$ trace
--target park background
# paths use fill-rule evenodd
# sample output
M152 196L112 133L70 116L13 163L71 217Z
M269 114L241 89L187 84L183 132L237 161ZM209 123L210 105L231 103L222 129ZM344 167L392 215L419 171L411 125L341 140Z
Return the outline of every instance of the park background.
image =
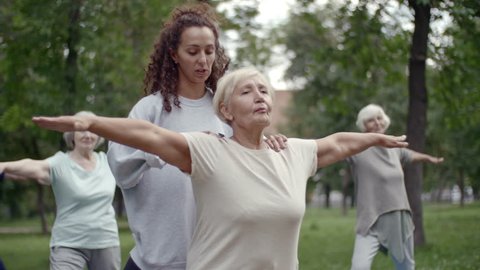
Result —
M258 21L260 1L248 0L206 1L215 6L222 18L222 40L232 59L231 68L253 65L270 74L282 66L281 76L270 77L277 88L278 104L271 132L280 132L292 137L318 138L339 131L357 131L354 125L357 111L370 102L382 105L392 120L390 134L407 134L411 148L446 158L441 166L416 165L405 168L407 190L414 215L417 269L480 269L480 262L478 225L480 221L479 191L480 177L480 2L476 0L448 1L444 0L292 1L287 16L274 22ZM43 159L52 155L59 149L66 150L60 134L36 128L30 120L33 115L72 114L81 110L90 110L105 116L126 116L130 109L143 94L142 87L144 69L159 29L173 7L187 1L159 0L101 0L93 1L71 0L18 0L0 1L0 160L13 160L27 157ZM353 185L346 176L347 165L341 162L318 172L308 184L308 209L302 231L300 246L300 269L348 269L353 244L354 208L352 197ZM51 190L32 181L21 183L3 180L0 184L0 256L10 269L46 269L48 265L48 235L55 213L54 199ZM121 193L117 191L115 205L122 229L122 250L125 257L132 244L123 210ZM343 193L339 209L328 198L333 198L328 191ZM390 262L380 260L377 270L391 267Z

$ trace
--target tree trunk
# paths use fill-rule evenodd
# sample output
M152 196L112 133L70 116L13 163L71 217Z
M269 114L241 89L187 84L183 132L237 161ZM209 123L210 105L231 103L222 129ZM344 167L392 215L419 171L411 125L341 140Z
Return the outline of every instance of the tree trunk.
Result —
M417 0L409 0L409 4L415 11L414 22L415 26L412 41L409 63L409 104L407 128L407 136L410 148L416 151L424 152L425 147L426 113L427 107L426 68L427 49L430 17L430 4L419 4ZM413 163L405 167L405 182L407 193L413 216L413 221L415 226L414 241L416 246L424 245L426 242L423 225L423 214L421 198L423 177L423 167L420 163L414 164Z
M348 211L347 207L348 193L348 184L350 177L350 175L347 169L343 175L342 180L342 215L345 216L346 216Z
M67 114L71 114L75 113L76 107L75 107L76 79L78 71L78 63L77 65L78 54L77 47L80 40L80 20L82 1L80 0L72 0L69 6L69 20L67 28L67 34L66 44L68 52L65 62L65 76L66 94L66 98L64 102L64 112Z
M459 174L457 182L458 188L459 186L460 196L460 202L459 202L461 207L463 207L464 206L465 194L464 195L465 187L464 175L464 171L461 167L459 170Z
M343 195L342 204L342 213L345 217L346 216L348 212L348 206L347 204L348 198L349 196L351 200L350 203L350 208L354 208L354 195L355 191L352 190L353 183L353 179L349 168L346 168L342 176L342 191Z
M325 208L330 208L330 201L331 187L330 183L326 183L324 184L325 200Z
M42 185L38 183L36 183L37 189L37 210L39 214L41 223L41 231L44 235L49 233L49 229L47 221L45 208L44 195L45 194L44 189ZM30 145L31 145L32 155L36 157L40 158L40 150L38 144L37 138L32 137Z
M40 215L41 223L41 230L43 234L47 234L49 233L49 229L46 217L44 199L44 189L42 185L38 183L37 184L37 205L38 211Z

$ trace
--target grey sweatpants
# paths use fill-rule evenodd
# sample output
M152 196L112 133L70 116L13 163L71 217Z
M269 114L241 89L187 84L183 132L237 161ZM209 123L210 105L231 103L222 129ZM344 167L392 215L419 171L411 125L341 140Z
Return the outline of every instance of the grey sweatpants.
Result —
M363 236L357 233L355 241L354 250L352 260L352 265L351 270L370 270L373 260L375 256L378 252L380 248L380 243L377 237L369 234L367 236ZM405 257L403 261L399 262L394 256L390 256L393 261L395 265L395 270L415 270L414 251L414 244L413 235L408 238L407 242L404 246L404 251Z
M52 247L50 254L50 270L83 270L86 265L88 270L119 270L121 263L120 247L113 247L101 249L84 249L64 247Z

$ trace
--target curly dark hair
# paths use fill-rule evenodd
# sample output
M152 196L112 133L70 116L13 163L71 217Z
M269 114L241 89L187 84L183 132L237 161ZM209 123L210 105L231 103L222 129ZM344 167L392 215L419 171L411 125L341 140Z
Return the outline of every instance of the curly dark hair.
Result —
M179 45L181 35L186 28L197 26L210 28L215 35L215 59L212 68L211 74L206 82L206 87L215 92L218 80L225 72L228 68L230 60L226 55L224 49L219 42L219 24L215 12L211 6L205 3L197 3L184 5L173 10L161 31L158 40L154 45L154 50L150 57L150 62L147 67L144 79L144 88L145 96L159 91L163 97L163 106L166 111L170 112L172 108L170 101L172 96L175 107L180 107L177 90L179 78L177 66L170 55L170 51L176 51Z

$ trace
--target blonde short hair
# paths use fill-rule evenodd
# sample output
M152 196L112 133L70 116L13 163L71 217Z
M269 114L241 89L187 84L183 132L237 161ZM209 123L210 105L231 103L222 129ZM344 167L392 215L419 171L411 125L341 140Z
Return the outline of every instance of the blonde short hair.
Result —
M63 138L65 141L68 148L72 149L75 147L74 140L74 132L64 132L63 134ZM96 115L92 112L88 111L80 111L75 114L75 116L81 116L83 115L94 116ZM98 140L95 146L95 148L96 148L104 143L104 138L102 137L98 137Z
M383 109L383 108L378 105L374 104L369 104L361 109L358 114L357 117L356 124L359 129L363 132L366 130L365 124L365 120L366 121L375 117L379 115L384 119L385 123L385 130L389 127L390 123L390 118L386 114Z
M228 73L221 78L218 82L216 91L213 100L213 105L215 112L220 119L226 123L229 124L227 120L223 115L220 110L222 104L228 104L230 100L232 94L237 87L242 82L246 79L254 77L259 79L267 88L269 94L273 101L274 95L274 90L267 77L254 67L245 67Z

